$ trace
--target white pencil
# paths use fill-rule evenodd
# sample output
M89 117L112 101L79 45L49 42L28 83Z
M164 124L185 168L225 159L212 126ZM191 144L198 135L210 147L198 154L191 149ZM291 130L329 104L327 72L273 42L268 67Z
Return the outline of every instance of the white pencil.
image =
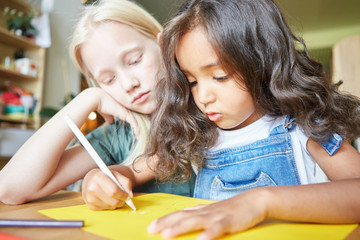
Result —
M66 122L75 135L83 146L87 151L98 166L103 173L104 173L111 178L120 189L124 190L112 173L106 165L102 160L95 150L76 125L71 119L69 116L65 115L64 118ZM126 204L130 207L136 212L136 208L131 199L130 199L126 201Z

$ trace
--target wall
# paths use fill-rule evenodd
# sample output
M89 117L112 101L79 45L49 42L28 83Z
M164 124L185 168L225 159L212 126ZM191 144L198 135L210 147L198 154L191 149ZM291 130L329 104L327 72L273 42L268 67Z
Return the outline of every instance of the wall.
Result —
M63 102L66 94L65 91L65 86L76 95L79 91L80 87L80 74L69 57L68 47L72 33L73 27L81 11L82 5L80 0L54 0L54 10L50 13L51 37L52 45L47 51L47 56L45 77L44 96L44 107L48 107L59 108L63 106ZM67 66L67 73L64 77L62 62L65 62ZM69 83L65 85L64 79L68 79Z
M305 32L302 37L306 40L308 47L313 49L322 48L332 48L335 44L348 37L358 34L360 34L360 12L359 15L359 24L357 25L352 25L344 27L335 28L331 29L317 30Z
M150 12L161 24L164 24L178 8L184 1L185 0L136 0L136 3L137 2Z

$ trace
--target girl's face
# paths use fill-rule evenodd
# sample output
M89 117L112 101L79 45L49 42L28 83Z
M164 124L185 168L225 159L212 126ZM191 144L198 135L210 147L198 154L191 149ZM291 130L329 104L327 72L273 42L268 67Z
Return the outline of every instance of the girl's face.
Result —
M244 127L257 120L259 117L255 110L254 102L245 85L239 84L239 79L235 79L230 75L225 72L215 52L202 29L197 28L188 32L182 37L176 50L176 57L181 69L186 76L189 82L193 98L198 108L212 121L220 128L230 130L238 129Z
M147 37L128 25L116 22L108 22L99 25L90 35L88 39L82 46L81 51L81 55L85 65L93 77L104 90L126 108L144 114L150 114L154 112L156 104L155 103L154 89L156 84L156 76L158 72L160 63L160 50L156 41Z

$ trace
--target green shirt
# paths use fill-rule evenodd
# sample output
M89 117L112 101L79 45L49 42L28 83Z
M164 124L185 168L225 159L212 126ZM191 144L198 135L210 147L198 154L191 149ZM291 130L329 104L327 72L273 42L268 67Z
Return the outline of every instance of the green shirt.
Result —
M106 164L109 165L121 164L130 154L134 144L137 142L133 140L132 130L129 124L118 120L114 123L101 126L86 135L86 137L99 155ZM175 184L177 183L163 183L155 180L155 179L133 190L136 192L143 192L147 193L160 192L180 195L185 196L193 196L193 192L195 183L195 174L193 173L190 181L183 183Z

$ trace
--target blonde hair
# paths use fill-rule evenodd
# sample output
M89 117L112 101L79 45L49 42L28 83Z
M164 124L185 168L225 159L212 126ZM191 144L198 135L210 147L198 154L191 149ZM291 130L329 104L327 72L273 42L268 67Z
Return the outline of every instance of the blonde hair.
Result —
M139 5L131 1L125 0L100 0L99 4L86 6L79 20L75 26L69 49L72 60L85 77L90 87L91 86L99 86L93 78L83 61L81 55L81 50L82 44L86 42L90 35L96 28L100 24L113 21L122 23L132 27L147 37L155 40L158 33L162 31L162 26L155 18ZM138 130L137 143L131 153L121 164L127 165L131 164L138 156L144 153L149 140L149 135L150 121L148 116L146 115L131 111L138 124Z

